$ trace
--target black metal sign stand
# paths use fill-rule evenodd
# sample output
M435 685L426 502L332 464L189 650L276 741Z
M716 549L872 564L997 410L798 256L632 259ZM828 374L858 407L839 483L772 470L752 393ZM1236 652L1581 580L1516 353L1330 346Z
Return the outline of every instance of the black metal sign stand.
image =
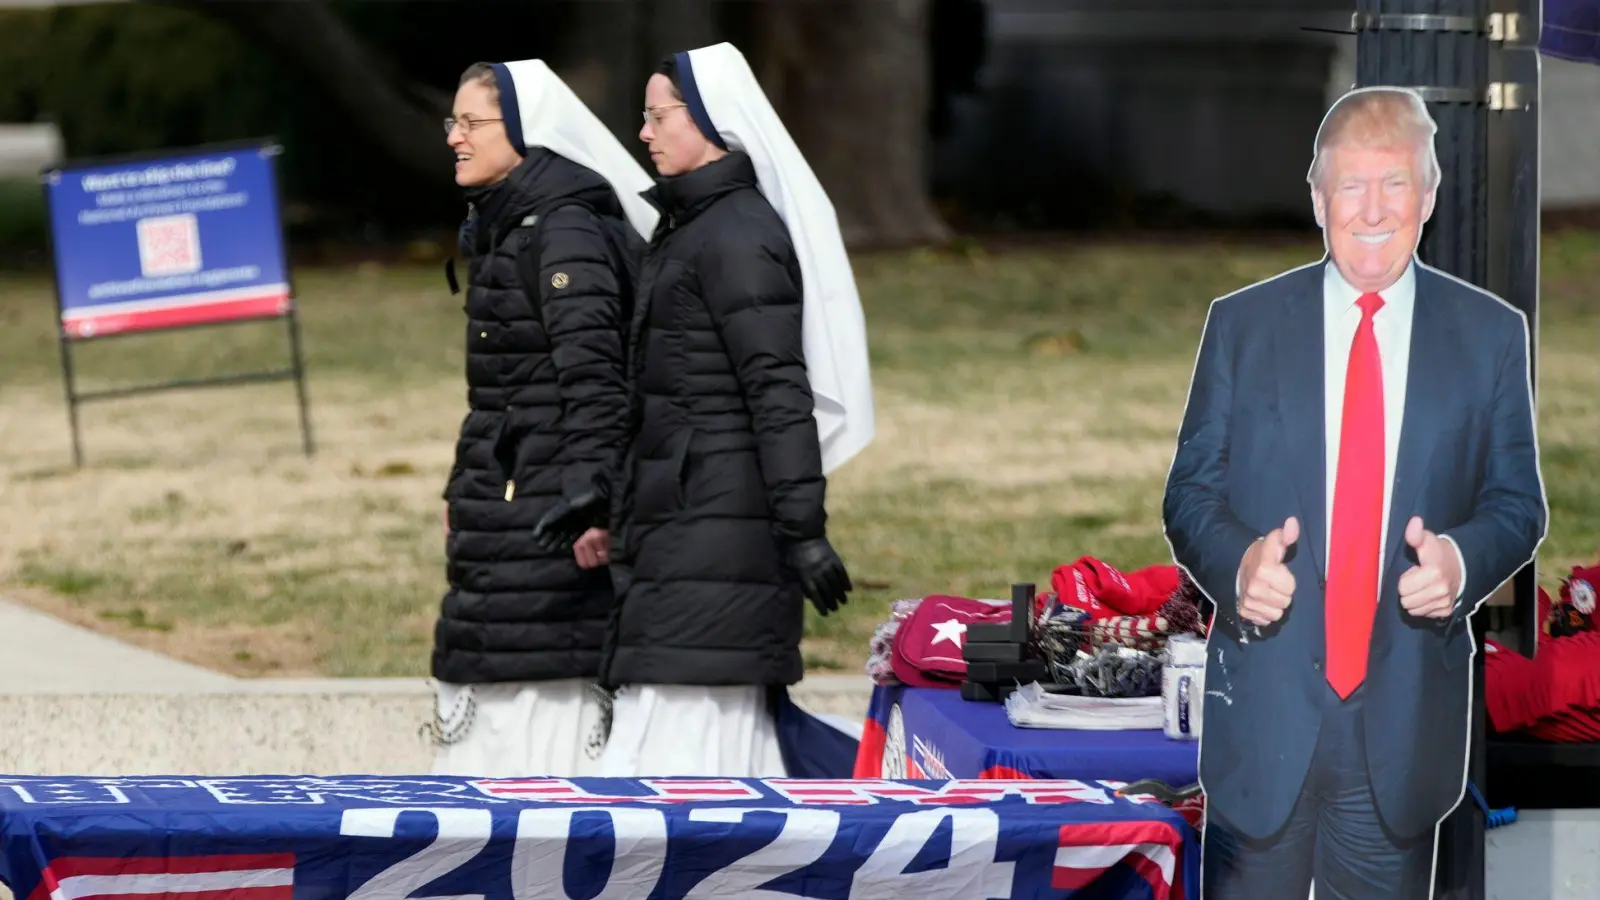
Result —
M1357 33L1358 86L1388 85L1414 88L1427 103L1439 130L1435 140L1443 176L1432 218L1418 251L1424 262L1494 293L1525 312L1532 332L1531 363L1537 348L1539 213L1539 66L1540 0L1359 0L1352 26ZM1485 816L1469 794L1440 828L1434 896L1440 900L1482 900L1485 896ZM1483 656L1479 653L1473 671L1474 706L1468 778L1482 788L1487 780ZM1524 653L1531 655L1537 634L1535 568L1530 564L1513 579ZM1481 609L1472 624L1481 648L1486 615Z
M58 339L71 433L74 466L82 468L83 458L78 408L83 403L179 390L295 380L303 450L308 458L314 453L296 296L286 248L282 251L282 266L291 301L285 313L145 331L124 332L91 336L71 336L65 327L59 273L55 278ZM73 344L160 333L269 321L275 318L285 319L288 331L291 364L285 368L196 379L181 379L84 393L77 390L73 357ZM256 150L266 155L272 168L278 208L282 209L282 198L276 171L276 157L283 149L271 140L211 145L194 149L201 151L225 151ZM65 169L81 166L150 161L171 157L172 150L157 154L140 154L88 160L75 160L65 166L52 168L42 175L46 184ZM50 192L44 190L47 221L52 221Z
M58 323L58 335L71 431L74 466L81 468L83 464L78 408L82 403L178 390L295 380L303 452L308 458L314 454L298 319L292 307L283 317L287 324L291 355L291 365L285 368L199 379L178 379L145 385L138 385L83 393L77 392L72 357L72 344L92 340L103 341L125 336L137 336L151 332L136 332L92 338L69 338ZM235 324L259 322L263 319L243 319L230 322L191 327L215 328ZM180 329L162 329L166 332Z

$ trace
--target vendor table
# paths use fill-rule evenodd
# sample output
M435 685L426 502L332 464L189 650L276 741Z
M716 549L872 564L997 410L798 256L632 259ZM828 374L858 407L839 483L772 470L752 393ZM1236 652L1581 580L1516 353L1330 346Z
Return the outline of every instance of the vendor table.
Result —
M966 701L954 689L878 686L874 689L854 773L856 777L959 778L1060 778L1131 782L1153 777L1178 789L1198 782L1198 742L1171 740L1160 730L1107 731L1016 728L1009 722L1002 703Z
M522 900L534 898L838 898L1073 898L1077 900L1182 900L1198 891L1199 843L1193 828L1159 803L1119 797L1103 784L1061 781L1000 782L767 779L467 779L440 777L172 777L102 778L0 777L0 875L20 900L130 897L178 900L422 900Z

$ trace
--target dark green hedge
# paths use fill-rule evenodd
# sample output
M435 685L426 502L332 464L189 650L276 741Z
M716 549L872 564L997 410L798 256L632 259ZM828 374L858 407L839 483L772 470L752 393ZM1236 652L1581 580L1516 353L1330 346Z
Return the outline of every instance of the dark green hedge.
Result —
M433 184L370 152L369 144L353 135L349 114L331 101L326 88L281 65L268 48L252 44L225 24L184 8L139 2L26 10L0 10L0 122L54 121L61 130L70 157L87 157L154 150L269 135L277 136L288 149L281 163L291 220L302 238L401 238L416 232L450 228L459 212L444 169ZM365 41L417 81L451 91L462 68L476 60L541 55L558 46L563 17L557 5L545 2L345 2L334 4L341 17ZM43 231L28 224L37 207L16 184L0 189L0 250L16 260L18 243L31 244Z

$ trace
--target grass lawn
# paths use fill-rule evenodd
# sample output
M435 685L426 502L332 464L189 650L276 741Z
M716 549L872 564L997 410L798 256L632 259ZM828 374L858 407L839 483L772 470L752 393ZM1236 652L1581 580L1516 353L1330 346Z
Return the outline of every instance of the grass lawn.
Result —
M444 588L441 492L464 402L461 300L448 296L438 269L302 270L299 279L317 455L309 461L300 454L293 390L285 383L88 404L81 412L87 467L73 470L48 281L0 277L0 517L0 592L57 615L189 660L242 675L425 675L433 616ZM1052 568L1089 553L1128 569L1168 560L1159 522L1161 488L1206 306L1211 298L1321 255L1317 239L1273 248L1204 243L1127 246L1082 244L955 257L921 254L857 260L872 344L879 431L875 445L834 476L829 487L831 534L860 588L842 614L810 622L806 657L813 670L860 671L867 638L892 599L936 592L1005 597L1013 580L1047 584ZM1540 436L1553 516L1540 576L1550 586L1575 563L1594 561L1600 516L1600 235L1568 231L1545 241L1541 332ZM76 353L82 389L277 366L286 350L283 327L275 324L120 339L82 346Z

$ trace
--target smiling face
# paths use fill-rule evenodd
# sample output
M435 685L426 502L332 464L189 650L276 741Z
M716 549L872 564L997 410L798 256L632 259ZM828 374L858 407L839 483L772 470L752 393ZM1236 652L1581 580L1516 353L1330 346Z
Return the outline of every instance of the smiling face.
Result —
M665 177L679 175L698 168L723 156L724 152L704 136L696 124L669 77L659 73L652 76L647 83L645 98L645 121L638 137L648 145L650 158L658 173Z
M491 185L503 180L523 159L508 140L497 95L493 87L480 80L470 80L457 90L452 110L454 125L448 132L447 143L456 153L455 178L458 185L468 187Z
M1316 220L1323 229L1328 254L1348 283L1363 292L1380 292L1396 282L1417 250L1423 226L1433 211L1440 173L1432 142L1437 129L1424 102L1414 93L1400 88L1362 88L1347 93L1332 106L1318 132L1311 169L1308 174Z
M1377 146L1346 142L1327 147L1319 187L1312 191L1317 218L1323 228L1330 256L1351 286L1364 292L1378 292L1392 285L1402 274L1419 243L1422 227L1431 214L1436 192L1429 184L1424 148L1412 143Z

